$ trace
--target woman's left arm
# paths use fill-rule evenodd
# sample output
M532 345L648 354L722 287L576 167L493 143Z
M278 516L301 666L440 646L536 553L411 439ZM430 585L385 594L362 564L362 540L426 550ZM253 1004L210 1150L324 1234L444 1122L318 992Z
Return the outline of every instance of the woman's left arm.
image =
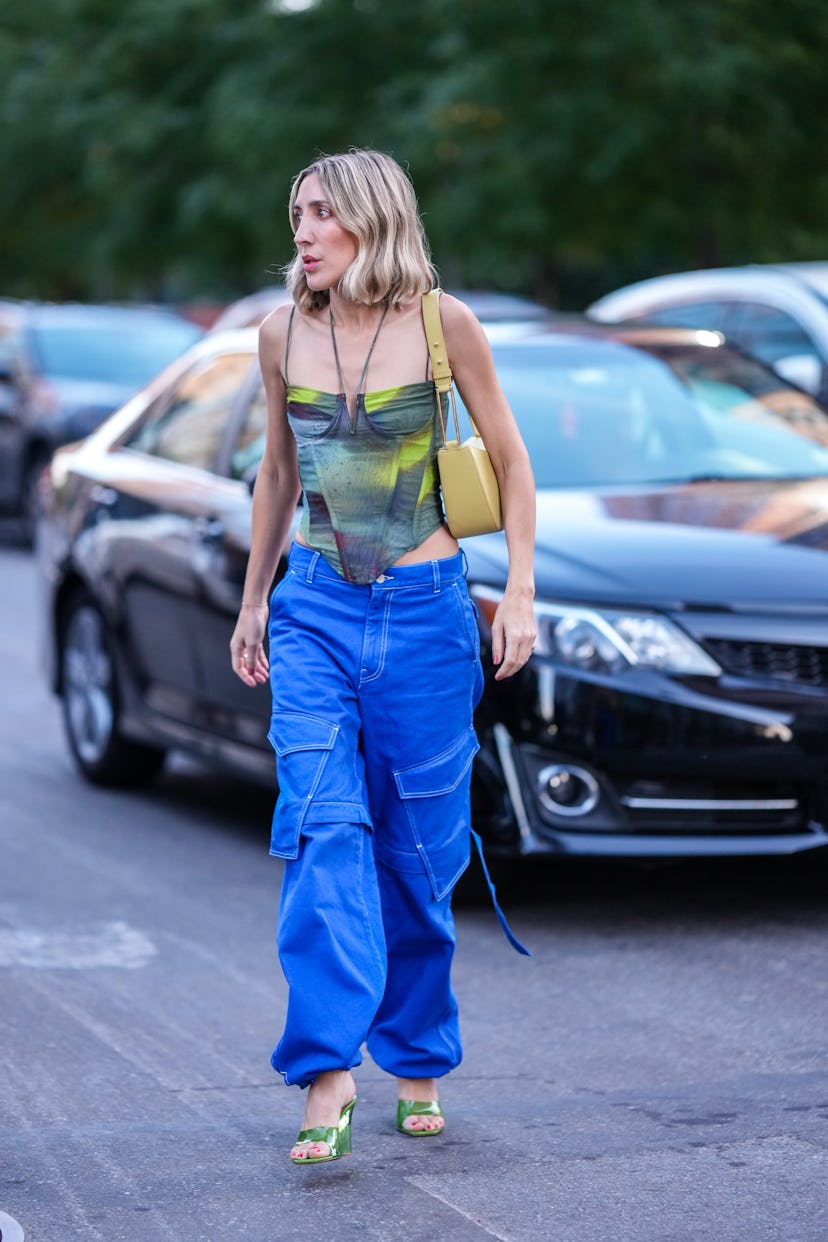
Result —
M439 302L450 366L458 389L485 443L500 487L504 526L508 549L508 574L505 592L492 622L492 658L498 669L494 677L501 680L516 673L528 660L536 638L534 606L535 485L528 454L511 410L498 380L489 343L477 318L462 302L444 293Z

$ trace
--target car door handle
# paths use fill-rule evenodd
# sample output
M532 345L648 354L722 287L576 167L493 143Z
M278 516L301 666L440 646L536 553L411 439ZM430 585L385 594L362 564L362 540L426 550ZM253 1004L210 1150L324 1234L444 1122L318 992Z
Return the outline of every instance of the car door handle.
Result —
M207 542L217 542L221 540L225 530L224 524L219 518L201 517L196 521L196 528L202 541Z

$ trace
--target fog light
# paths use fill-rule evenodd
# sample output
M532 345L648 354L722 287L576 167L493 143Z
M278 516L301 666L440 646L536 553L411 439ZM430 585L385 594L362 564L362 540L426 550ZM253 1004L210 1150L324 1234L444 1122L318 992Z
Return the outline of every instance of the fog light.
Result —
M588 771L578 766L567 764L556 764L545 767L537 775L537 796L542 806L548 811L556 815L569 816L580 816L588 814L594 809L600 799L600 788L594 776Z

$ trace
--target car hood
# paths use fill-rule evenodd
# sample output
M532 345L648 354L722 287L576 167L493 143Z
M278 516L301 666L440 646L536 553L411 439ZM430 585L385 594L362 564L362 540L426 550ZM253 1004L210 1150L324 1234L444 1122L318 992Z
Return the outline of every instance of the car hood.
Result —
M791 482L752 481L695 483L687 485L581 491L557 490L539 491L537 504L536 587L538 597L671 607L802 609L828 610L828 479ZM470 577L496 582L505 572L506 552L504 536L487 536L469 541Z

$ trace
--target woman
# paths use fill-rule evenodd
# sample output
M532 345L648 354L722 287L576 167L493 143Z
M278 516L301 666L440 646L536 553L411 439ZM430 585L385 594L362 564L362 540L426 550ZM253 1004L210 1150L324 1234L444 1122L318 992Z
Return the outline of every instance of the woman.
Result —
M318 160L296 176L289 201L296 256L286 275L295 305L272 311L260 328L260 358L268 404L267 442L254 490L252 543L240 615L230 644L234 671L250 687L272 680L273 712L269 737L277 753L280 793L274 817L271 853L286 860L279 914L279 954L289 989L286 1026L271 1061L287 1082L309 1087L301 1132L290 1154L294 1163L317 1163L349 1153L355 1069L364 1041L376 1063L398 1079L397 1129L410 1136L434 1136L443 1126L436 1081L461 1061L457 1008L449 978L454 941L450 894L469 857L469 776L476 745L471 718L482 687L475 615L467 594L462 553L443 521L435 463L439 429L420 300L435 282L411 182L393 158L374 151L355 151ZM501 680L525 664L534 643L533 584L534 484L526 451L499 385L484 332L468 307L444 295L441 310L449 360L459 389L487 445L500 484L510 563L507 587L492 624L492 656ZM301 493L305 508L284 579L267 598ZM263 645L269 615L270 671Z

